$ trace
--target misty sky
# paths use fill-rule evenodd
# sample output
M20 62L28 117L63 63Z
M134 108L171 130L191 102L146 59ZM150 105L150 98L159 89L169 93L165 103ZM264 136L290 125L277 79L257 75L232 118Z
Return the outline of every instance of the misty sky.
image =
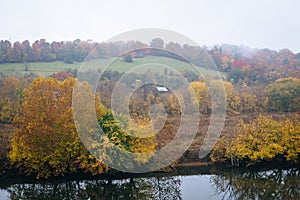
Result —
M185 35L201 45L211 46L217 44L226 43L261 48L279 49L288 48L296 52L300 52L300 1L296 0L204 0L185 1L155 0L129 0L123 1L109 0L105 1L99 0L30 0L0 0L0 40L9 38L12 42L28 39L32 42L43 37L49 42L56 41L80 39L84 40L91 39L99 42L104 41L120 33L141 28L158 28L169 29Z

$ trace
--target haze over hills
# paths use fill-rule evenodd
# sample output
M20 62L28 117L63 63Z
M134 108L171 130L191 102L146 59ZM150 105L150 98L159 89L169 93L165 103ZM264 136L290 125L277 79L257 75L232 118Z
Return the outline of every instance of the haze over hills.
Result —
M258 49L240 45L240 46L228 44L224 44L211 47L201 46L203 47L198 47L187 45L181 45L175 42L170 42L166 44L161 38L155 38L147 44L138 41L98 43L91 40L84 41L77 39L73 41L49 42L44 39L37 40L32 44L27 40L21 42L17 41L12 43L7 40L0 40L0 64L7 63L38 62L64 61L65 63L82 62L92 50L94 55L90 54L89 58L107 58L120 56L121 53L130 50L149 47L160 48L176 53L190 60L194 60L200 53L203 50L207 51L221 71L226 71L228 67L241 60L251 60L251 63L260 63L272 67L281 68L283 64L286 67L294 67L296 68L300 66L300 53L294 53L286 48L278 51L265 48L266 49ZM266 62L263 60L269 60Z

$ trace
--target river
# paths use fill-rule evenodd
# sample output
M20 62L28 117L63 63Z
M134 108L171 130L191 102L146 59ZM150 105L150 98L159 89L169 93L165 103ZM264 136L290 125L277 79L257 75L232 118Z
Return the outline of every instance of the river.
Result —
M214 200L225 199L288 199L295 200L300 199L300 169L294 169L250 170L241 170L233 169L229 170L211 169L207 170L185 169L186 170L174 173L158 173L130 176L111 180L103 179L76 180L60 179L49 181L42 181L36 182L32 180L0 179L0 200L11 199L22 199L27 200L34 199L38 200L49 199L57 200L68 199L94 199L101 200L122 199L126 200L131 199L185 199L189 200L198 199L202 200L210 199Z

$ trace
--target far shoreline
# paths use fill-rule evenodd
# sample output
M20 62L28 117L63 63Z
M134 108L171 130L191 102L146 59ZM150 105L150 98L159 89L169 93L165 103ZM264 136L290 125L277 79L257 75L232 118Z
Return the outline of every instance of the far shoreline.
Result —
M191 162L180 163L173 167L168 167L162 170L155 171L144 173L128 173L117 171L111 170L110 172L97 175L92 175L87 173L77 172L72 174L68 174L64 176L56 176L45 179L46 178L37 179L34 175L28 176L20 174L14 170L8 171L5 173L0 173L0 188L5 185L11 185L21 183L32 183L61 182L69 181L92 180L118 180L132 178L160 177L178 176L199 175L218 174L224 172L232 171L233 170L237 172L260 171L264 171L280 169L285 170L291 169L295 169L300 170L300 163L292 163L272 161L268 162L260 163L255 165L249 166L242 165L238 167L232 166L227 163L216 163L208 162L197 161Z

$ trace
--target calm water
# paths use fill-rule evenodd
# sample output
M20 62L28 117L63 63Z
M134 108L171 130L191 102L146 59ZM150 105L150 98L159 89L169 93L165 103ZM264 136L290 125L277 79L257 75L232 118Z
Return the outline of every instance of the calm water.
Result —
M37 183L23 182L5 181L0 179L0 199L22 199L26 200L31 199L91 199L103 200L110 199L122 199L126 200L131 199L186 199L190 200L197 199L217 199L291 199L295 200L300 199L300 171L296 169L285 170L275 169L277 170L257 171L240 171L234 170L230 171L210 170L208 174L195 174L195 171L191 172L186 172L193 175L184 175L183 173L170 175L166 175L159 174L147 177L136 177L113 180L76 180L60 182L45 182Z

